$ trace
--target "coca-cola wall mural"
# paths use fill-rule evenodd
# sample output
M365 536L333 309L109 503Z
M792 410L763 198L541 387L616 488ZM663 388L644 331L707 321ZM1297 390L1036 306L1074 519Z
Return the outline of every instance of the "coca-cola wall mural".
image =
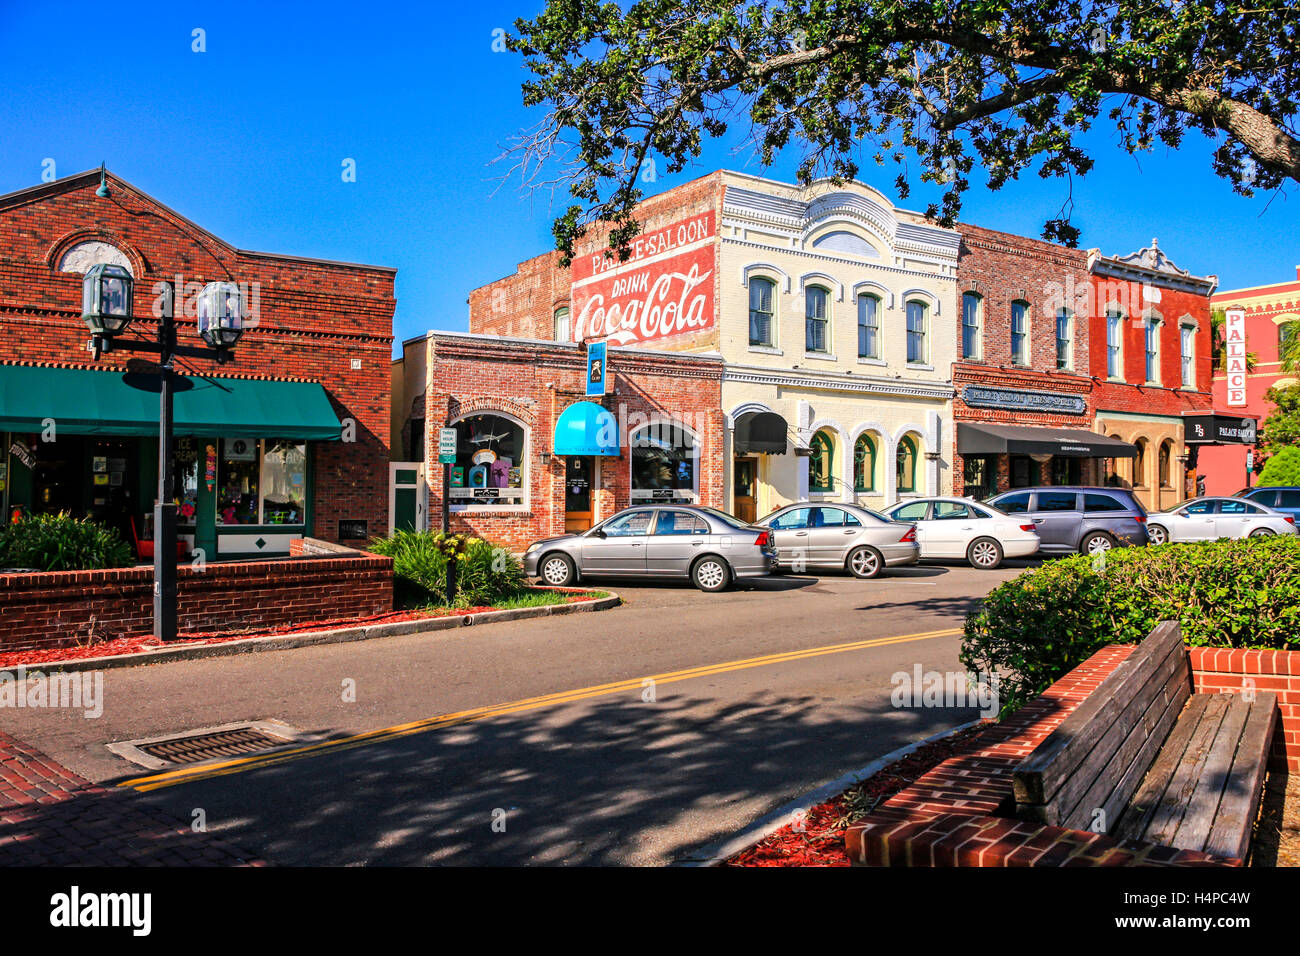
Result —
M715 323L714 280L716 245L715 215L712 209L671 224L643 232L632 242L631 257L626 261L605 257L603 248L574 258L571 268L572 289L573 341L607 341L614 345L633 345L712 328Z

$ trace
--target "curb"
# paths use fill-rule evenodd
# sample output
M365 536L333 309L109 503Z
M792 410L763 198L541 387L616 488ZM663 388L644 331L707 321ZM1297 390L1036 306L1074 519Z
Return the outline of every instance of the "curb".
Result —
M978 718L904 746L875 759L864 767L841 776L794 800L764 815L737 833L697 848L669 865L675 867L702 867L719 866L726 860L757 843L772 833L792 822L795 816L836 796L855 784L873 775L889 765L926 745L983 723L983 719Z
M117 655L33 664L17 664L0 667L0 679L18 680L18 669L27 677L39 674L91 671L271 651L353 642L379 638L427 633L477 625L540 617L607 610L622 604L621 596L607 590L607 597L581 602L482 612L471 614L375 624L286 635L268 635L212 644L196 644Z

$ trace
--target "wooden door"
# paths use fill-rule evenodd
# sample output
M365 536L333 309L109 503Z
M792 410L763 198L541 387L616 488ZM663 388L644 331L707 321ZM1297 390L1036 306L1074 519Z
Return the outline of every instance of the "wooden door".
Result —
M756 457L744 457L734 459L733 472L733 512L738 519L753 523L757 518L757 509L756 492L758 462Z
M593 459L586 457L567 457L565 473L565 531L569 533L585 531L591 529L593 512Z

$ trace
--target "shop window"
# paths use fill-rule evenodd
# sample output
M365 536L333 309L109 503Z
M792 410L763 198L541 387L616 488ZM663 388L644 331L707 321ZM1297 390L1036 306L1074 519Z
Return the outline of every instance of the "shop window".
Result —
M183 527L193 527L196 521L201 453L206 445L198 439L191 437L176 437L174 447L174 490L178 506L177 511L177 525Z
M904 436L899 443L897 455L897 492L902 493L911 493L916 491L917 450L914 439L910 436Z
M771 347L774 343L772 334L773 326L775 283L768 279L755 277L749 280L749 344L753 346Z
M980 340L980 322L981 296L968 292L963 294L962 303L962 358L967 359L977 359L981 357Z
M1013 365L1028 365L1028 303L1017 301L1011 304L1011 359Z
M464 417L452 424L457 434L457 457L452 469L448 493L451 503L461 505L524 504L527 474L525 429L513 420L497 413L489 412Z
M828 320L828 306L829 294L827 290L813 285L805 290L806 310L806 338L805 351L816 353L829 353Z
M695 435L683 426L670 420L663 420L643 426L632 433L630 438L631 458L631 502L636 503L647 501L668 501L676 503L695 503L698 498L698 477L699 446Z
M875 491L876 450L876 444L869 435L864 434L859 437L855 443L854 450L854 481L855 491L861 493Z
M306 479L306 444L291 441L267 440L263 443L261 478L262 504L262 524L274 524L298 525L305 523Z
M249 438L223 438L221 442L221 451L218 469L216 521L218 525L254 525L259 523L259 485L260 477L258 440Z
M858 298L858 358L880 359L880 331L879 327L880 301L877 297L862 293Z
M907 363L923 365L928 363L928 309L924 302L910 301L906 303L906 331Z
M221 526L272 524L301 526L305 523L306 503L306 443L271 439L263 441L249 438L226 438L219 441L221 445L217 477L216 523ZM197 498L197 468L203 466L196 456L194 492ZM177 489L184 507L183 484L178 482Z
M826 431L818 431L814 436L811 443L811 455L809 459L809 491L825 493L833 491L833 463L834 441Z
M980 499L992 494L995 489L996 461L985 456L963 456L963 493L964 497Z

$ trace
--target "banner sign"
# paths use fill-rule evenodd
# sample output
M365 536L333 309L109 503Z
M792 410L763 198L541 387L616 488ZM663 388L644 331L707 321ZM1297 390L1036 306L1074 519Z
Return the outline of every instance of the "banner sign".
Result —
M1050 414L1084 415L1087 410L1086 400L1080 396L1045 392L1016 391L996 388L968 385L962 391L962 399L968 406Z
M585 394L589 397L599 397L606 395L606 382L608 373L607 362L607 344L603 341L590 344L588 348L587 377Z
M606 257L604 248L574 258L571 268L573 325L573 341L605 341L617 345L632 345L711 328L715 325L714 276L716 265L716 232L714 211L709 211L642 234L631 242L631 257L625 262Z
M1230 406L1243 406L1247 405L1246 370L1247 359L1245 321L1245 311L1240 309L1226 310L1225 320L1226 366L1227 388L1226 404Z

